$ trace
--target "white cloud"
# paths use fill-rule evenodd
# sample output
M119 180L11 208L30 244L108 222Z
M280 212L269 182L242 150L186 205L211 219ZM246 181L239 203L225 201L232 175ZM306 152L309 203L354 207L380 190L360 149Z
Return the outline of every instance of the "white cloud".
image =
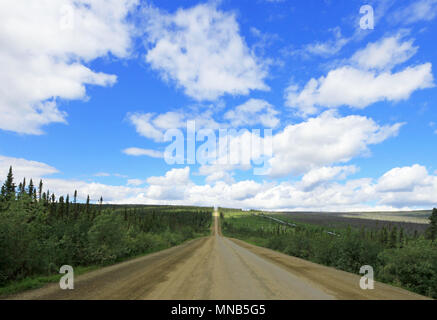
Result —
M169 171L162 177L151 177L147 179L147 183L151 185L183 185L189 182L190 171L190 167L186 167L182 169L173 169Z
M400 35L397 36L387 37L378 42L370 43L364 49L357 52L352 56L351 61L358 64L361 67L368 69L385 69L390 70L395 66L408 60L417 53L418 47L413 47L413 40L401 42Z
M431 182L428 175L427 169L423 166L416 164L410 167L394 168L389 171L382 176L378 181L378 190L383 192L404 191L411 191L417 186L425 186L430 184Z
M235 127L250 126L257 124L259 124L267 128L272 128L276 127L279 123L279 118L276 116L280 113L275 110L273 106L267 102L263 100L259 99L251 99L232 110L229 111L224 114L224 119L230 121L230 125Z
M155 118L153 122L155 126L161 129L169 129L180 128L186 125L183 120L184 120L184 116L182 113L176 112L169 112L161 114L160 114Z
M53 174L58 173L57 169L44 163L36 161L32 161L20 158L16 158L3 156L0 155L0 181L3 181L5 179L11 165L12 166L16 184L24 178L30 179L31 178L38 178Z
M146 182L145 180L137 179L128 179L127 184L127 185L138 186L145 184Z
M273 134L272 139L273 154L268 154L269 149L262 132L260 137L246 130L237 131L234 136L228 136L228 140L221 140L216 130L217 153L222 145L228 145L227 155L218 154L218 160L202 163L197 174L204 176L209 184L222 179L227 182L234 181L231 173L236 170L246 171L259 166L263 160L268 164L270 177L277 178L292 175L297 176L321 167L343 164L358 156L368 156L370 152L369 147L374 144L378 144L389 138L397 135L403 123L397 123L390 125L379 125L371 119L363 116L353 116L341 117L333 109L297 124L287 126L283 129ZM216 123L211 116L208 120L214 124L206 127L212 129L227 129L231 126L252 125L262 120L258 115L269 114L271 106L266 101L253 99L240 106L227 112L224 117L228 119L230 123ZM137 131L143 135L157 142L164 142L164 124L157 125L155 120L163 118L166 114L158 115L146 114L144 115L136 114L130 117L137 126ZM123 151L131 155L145 155L154 156L156 151L136 148L130 148ZM183 115L177 117L172 114L170 118L177 118L175 126L183 126L184 121L190 119ZM274 125L277 121L264 117L265 125ZM196 120L196 131L203 127ZM203 143L199 142L197 148ZM276 114L274 110L271 115Z
M32 178L35 185L42 179L44 186L44 190L49 190L57 196L70 194L71 196L77 189L79 199L85 200L88 194L92 200L97 201L102 195L105 201L111 201L126 198L136 191L131 188L120 186L114 186L93 182L88 182L77 180L73 180L53 178L47 177L51 175L59 172L56 168L41 162L12 157L0 156L0 181L4 181L11 165L13 169L14 181L17 186L25 177L28 183ZM97 176L106 176L106 173L101 173Z
M111 173L103 172L99 172L93 175L96 177L110 177L112 176L120 178L127 178L127 176L122 174L116 173L111 174L113 173Z
M205 110L201 110L203 107L192 107L192 110L185 110L171 111L159 114L151 113L129 113L126 118L135 128L138 134L159 143L163 143L166 130L173 129L185 129L187 125L187 121L195 121L196 130L207 129L215 130L233 128L240 128L246 126L261 125L268 128L273 128L277 127L280 121L278 117L279 112L270 104L266 101L259 99L250 99L243 104L229 110L223 115L224 121L218 123L214 118L214 113L222 106L210 106ZM150 150L143 154L139 148L130 148L123 151L130 155L157 155L159 154L154 151Z
M223 155L219 155L217 161L209 162L199 167L199 174L205 176L208 183L216 181L221 177L228 182L233 180L232 176L227 173L237 170L248 170L252 168L250 161L259 161L263 159L270 165L270 177L284 177L290 175L300 175L320 167L346 163L355 157L370 155L369 146L380 143L391 137L396 136L403 123L396 123L392 125L379 125L371 119L361 116L353 116L341 117L332 110L297 124L287 126L272 136L273 156L268 154L268 149L264 149L265 143L265 138L254 135L246 130L238 132L227 141L230 150L237 150L239 154L232 153L230 159ZM148 122L142 123L137 122L137 131L150 138L154 136L149 132L159 132L159 138L154 141L163 142L164 129L156 127L153 115L146 114ZM226 117L237 125L250 122L243 115L248 116L251 105L250 101L228 113ZM123 152L133 155L155 155L155 151L136 148L129 148ZM265 110L266 104L256 102L256 111ZM211 129L225 128L230 124L216 124ZM145 115L135 115L135 119L141 119ZM258 122L258 118L254 116L252 122ZM223 141L217 140L219 146Z
M137 133L144 137L151 139L157 142L164 142L164 134L162 128L157 128L151 121L153 114L151 113L146 113L144 114L132 114L128 115L129 121L135 126Z
M431 21L436 17L437 13L437 0L417 0L419 1L414 1L410 4L395 11L392 16L392 19L396 22L404 24L410 24L415 23L419 21Z
M402 178L394 185L396 190L389 191L379 191L381 179L374 180L369 178L350 180L340 183L332 180L343 179L348 174L354 172L357 168L345 167L338 171L344 171L336 175L331 173L339 169L334 169L322 178L325 183L319 183L311 188L307 188L304 179L293 183L289 182L260 183L252 181L242 181L235 183L218 182L214 185L194 186L190 187L186 193L185 203L207 205L213 203L229 207L280 210L288 209L293 210L341 211L358 210L386 210L427 208L436 204L435 194L437 193L437 176L431 175L422 176L427 182L426 184L417 180L413 183L414 187L407 190L401 187L406 186ZM401 168L401 171L417 170L416 166ZM370 202L375 203L370 206Z
M41 162L18 158L0 156L0 181L4 181L11 165L13 169L14 181L17 186L25 177L28 183L32 178L35 185L42 179L43 180L44 190L50 190L51 193L55 193L57 197L68 194L72 195L77 189L79 199L85 200L88 194L92 200L97 201L102 195L105 201L113 201L126 198L139 191L132 188L121 186L115 186L92 182L87 182L78 180L62 179L46 177L59 172L56 168ZM106 176L105 172L98 176Z
M149 185L147 189L146 196L150 198L162 200L181 200L185 198L185 193L189 187L191 183L190 178L190 169L191 168L187 167L182 169L173 169L167 172L165 176L155 177L151 177L146 180Z
M371 119L366 117L353 115L345 117L341 117L333 110L325 112L318 116L294 125L289 125L272 136L272 154L268 154L268 147L266 150L265 138L254 135L247 130L241 131L229 139L228 145L241 153L220 155L217 160L201 166L198 173L205 176L208 183L216 182L221 176L227 182L233 182L232 173L237 170L246 171L260 166L253 161L265 161L269 170L267 175L271 178L280 178L308 174L304 179L305 188L311 188L319 182L323 182L323 175L332 175L338 179L349 173L353 173L356 168L352 166L340 166L332 168L324 168L324 167L347 163L356 157L370 155L370 146L384 141L397 135L403 123L397 123L390 125L379 125Z
M148 156L154 158L163 158L163 153L159 151L148 149L136 148L132 147L134 148L128 148L122 151L127 155L134 156Z
M394 168L377 179L365 178L338 182L356 171L355 166L348 166L328 168L318 168L305 175L301 180L293 182L258 182L250 180L225 182L219 180L213 185L197 185L190 180L190 167L169 170L164 176L151 177L146 180L128 179L128 186L117 186L76 180L44 178L44 190L50 189L57 196L71 194L77 189L79 198L85 200L88 194L96 202L102 195L105 202L114 203L194 205L210 206L215 204L227 207L281 210L308 210L331 211L366 210L382 210L427 208L436 204L435 194L437 194L437 175L428 173L426 168L420 165L414 165L410 167ZM40 162L0 156L0 175L5 177L10 165L13 164L16 181L20 181L23 176L36 182L37 178L57 172L55 168Z
M351 59L351 64L358 64L358 66L345 65L332 70L328 74L317 79L313 78L301 89L293 83L287 88L285 93L287 106L297 109L300 114L305 116L317 113L319 107L336 108L344 105L355 108L364 108L378 101L391 101L395 102L408 99L413 92L420 89L434 87L431 62L413 66L409 66L398 72L389 71L394 65L405 61L413 55L416 51L411 41L399 42L397 38L388 38L376 43L368 45L365 49L357 52ZM375 70L368 68L377 68Z
M228 183L234 183L235 179L233 178L232 173L228 172L225 170L218 168L213 166L209 166L210 169L211 168L215 170L210 170L210 171L206 176L205 181L208 183L213 183L219 181L225 182ZM199 170L199 174L204 174L205 169L203 168L209 168L203 165Z
M55 122L66 123L66 113L58 109L58 99L86 99L86 85L110 86L116 82L116 76L93 71L85 63L110 54L123 59L129 55L130 41L130 27L125 21L126 14L135 4L137 0L80 0L76 1L70 0L32 0L24 1L2 0L0 4L0 67L0 84L0 129L27 134L42 134L42 126Z
M386 205L391 205L396 207L411 206L430 206L428 207L435 206L437 202L435 195L437 194L437 175L430 175L425 167L417 164L409 167L395 168L384 174L378 181L375 187L379 203Z
M340 27L337 27L329 30L333 32L335 38L333 40L329 40L325 42L317 42L306 45L303 49L298 52L304 55L316 55L326 57L331 56L339 52L350 40L350 38L346 38L342 36Z
M322 167L311 170L302 177L301 182L305 190L310 190L319 185L323 183L329 182L333 180L344 180L348 175L356 173L358 169L356 166L340 166L336 167Z
M193 114L189 112L179 111L172 111L156 115L153 113L138 113L128 114L127 118L130 123L134 125L138 134L156 142L164 142L165 131L169 129L179 129L186 128L187 122L188 121L194 120L196 124L196 131L202 128L219 129L219 124L213 119L211 111L208 110L200 113Z
M345 163L357 156L369 154L369 145L377 144L389 138L397 135L402 123L397 123L392 125L380 126L371 119L366 117L353 115L345 117L340 117L331 111L327 111L319 116L297 124L288 126L282 131L273 136L273 157L269 160L272 170L271 177L282 177L290 174L297 175L305 173L312 169L339 163Z
M201 4L189 9L179 9L173 14L166 13L157 9L148 7L145 11L147 18L146 31L148 51L146 55L146 60L154 70L159 71L165 80L174 80L178 86L183 87L186 94L197 100L214 100L225 94L240 95L246 95L252 90L269 90L264 81L267 73L264 64L252 54L239 32L239 27L234 14L218 10L213 4Z
M64 195L70 194L70 196L77 190L79 199L85 200L89 194L91 201L98 201L102 197L105 202L115 201L120 199L124 199L129 197L138 191L134 188L123 186L118 186L103 184L104 183L89 182L78 180L43 178L44 190L50 190L51 193L55 193L57 197Z

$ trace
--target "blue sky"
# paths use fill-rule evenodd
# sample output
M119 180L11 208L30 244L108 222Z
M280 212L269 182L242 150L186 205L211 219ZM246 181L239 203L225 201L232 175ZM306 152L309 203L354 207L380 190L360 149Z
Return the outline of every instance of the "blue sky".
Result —
M386 210L428 208L437 203L437 151L435 147L437 128L435 73L437 17L437 1L302 1L280 0L232 1L141 1L63 0L58 2L30 1L26 4L4 0L0 6L0 64L2 71L0 97L0 172L3 178L10 165L14 166L17 180L24 177L44 180L47 188L59 195L78 191L82 200L88 193L95 201L102 195L107 202L217 205L250 208L316 210ZM253 166L184 164L168 166L162 154L169 143L162 140L166 129L179 129L185 134L185 123L194 119L200 129L273 129L273 154L266 158L272 171L266 175L254 175ZM371 5L374 15L374 28L365 30L360 27L362 5Z

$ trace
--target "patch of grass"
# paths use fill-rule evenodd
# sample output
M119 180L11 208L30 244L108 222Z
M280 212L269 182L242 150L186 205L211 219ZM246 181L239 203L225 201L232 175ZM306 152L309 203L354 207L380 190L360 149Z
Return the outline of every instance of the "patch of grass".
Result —
M38 276L28 277L19 281L11 283L3 287L0 287L0 298L4 298L10 295L18 293L24 291L32 289L36 289L40 288L49 283L53 283L58 282L64 274L53 274L55 275L43 276ZM89 266L87 267L80 267L74 268L74 275L76 276L101 268L98 266Z

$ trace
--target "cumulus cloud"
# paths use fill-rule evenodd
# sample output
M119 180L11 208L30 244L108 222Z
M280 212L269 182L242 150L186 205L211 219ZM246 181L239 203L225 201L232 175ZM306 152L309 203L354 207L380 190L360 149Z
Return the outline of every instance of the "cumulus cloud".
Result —
M269 161L271 168L270 176L275 177L282 177L290 174L297 175L305 173L312 169L339 163L346 163L356 156L369 155L369 145L377 144L389 138L397 135L402 123L380 126L371 119L366 117L353 115L342 118L332 111L327 111L318 116L298 124L286 126L283 131L273 135L273 156Z
M138 193L127 199L119 200L125 203L146 203L198 205L209 206L216 204L221 206L248 209L291 210L330 211L392 210L426 208L436 204L435 195L437 191L437 176L428 174L426 179L430 182L426 185L419 183L409 190L398 187L389 192L380 190L380 179L363 178L340 182L335 180L342 180L344 176L355 170L351 168L342 168L343 173L336 174L326 174L334 179L329 181L327 177L325 183L320 183L309 189L302 179L295 182L256 182L252 180L247 180L236 182L228 182L220 181L212 185L208 184L204 185L188 184L184 190L183 196L167 199L161 198L173 187L161 185L160 193L156 194L151 193ZM407 171L415 166L400 168ZM404 183L400 181L400 186Z
M132 114L128 116L130 122L135 126L137 133L143 136L153 140L157 142L161 142L164 141L164 134L163 132L164 128L160 128L151 122L153 115L152 113L147 113L143 114Z
M162 200L180 200L185 199L185 194L191 183L190 178L190 169L191 168L187 167L182 169L173 169L169 171L163 176L155 177L151 177L146 180L149 185L147 189L146 196L150 198Z
M417 53L418 47L413 46L413 40L402 41L399 35L396 36L388 37L378 42L370 43L363 49L357 52L351 57L351 61L366 69L391 69L395 66L408 60Z
M435 206L437 202L435 195L437 192L437 176L429 173L426 167L416 164L415 165L408 167L393 168L383 175L377 182L375 189L378 195L378 199L381 204L390 205L397 207L408 206Z
M131 147L133 148L128 148L123 150L123 153L127 155L134 156L148 156L154 158L163 158L163 153L159 151L148 149L139 148Z
M302 50L298 50L298 54L299 53L305 56L306 55L316 55L320 56L325 57L331 56L339 52L351 39L343 37L341 33L341 28L337 27L330 30L334 35L334 39L323 42L317 42L306 45Z
M134 113L128 114L127 119L135 128L138 134L156 142L164 142L165 132L170 129L179 129L186 128L187 122L193 120L196 124L196 130L203 128L218 129L220 125L212 118L212 112L207 110L207 111L193 115L189 112L179 111L178 112L172 111L160 114L148 113Z
M197 100L214 100L225 94L238 95L246 95L252 90L269 90L268 86L263 82L267 74L264 63L254 56L241 36L235 14L218 10L214 4L200 4L188 9L179 9L173 14L162 11L149 6L145 11L147 23L145 27L147 52L145 59L151 65L152 69L159 71L163 79L175 81L178 86L183 87L186 94Z
M110 177L112 176L122 178L127 178L127 176L122 174L116 173L99 172L93 175L96 177Z
M129 113L126 118L135 128L138 134L159 143L164 142L165 132L170 129L185 129L187 125L187 121L195 121L196 130L207 129L214 130L259 125L269 128L273 128L277 127L280 121L278 117L279 112L267 101L260 99L250 99L241 105L229 109L223 116L224 121L218 122L214 119L215 105L203 110L185 110L171 111L159 114L153 113ZM141 155L139 148L129 148L123 152L133 155ZM148 154L144 154L147 155L153 154L147 150Z
M186 167L182 169L173 169L169 171L164 175L166 176L158 177L151 177L147 179L147 182L152 185L181 185L185 184L189 182L190 171L190 167Z
M378 184L378 190L383 192L404 191L411 191L417 186L427 186L431 183L427 169L423 166L416 164L410 167L394 168L386 173L379 179Z
M128 186L112 185L68 179L43 178L44 188L54 192L57 196L71 194L77 189L79 198L85 200L88 194L96 202L102 195L105 202L111 203L158 204L191 205L210 206L214 204L228 207L279 210L307 210L332 211L394 209L425 208L436 204L435 194L437 194L437 175L429 173L424 166L416 165L392 169L376 179L364 178L341 181L358 169L353 166L325 167L314 169L297 181L273 182L257 182L252 180L234 181L218 181L214 184L197 185L190 178L190 167L173 169L161 176L150 177L146 180L128 179ZM29 179L57 173L56 169L46 164L39 162L2 156L0 162L0 176L5 177L10 165L15 165L14 170L16 181L25 176Z
M354 54L348 64L329 71L327 75L317 79L313 78L302 88L292 83L286 90L285 94L286 100L286 105L297 110L302 116L306 116L317 113L321 107L330 108L337 108L343 106L361 109L379 101L391 101L395 102L408 99L415 90L429 88L434 86L431 62L408 67L396 72L390 71L394 66L406 61L418 50L412 46L412 41L401 42L398 37L391 37L372 44Z
M344 180L348 175L356 173L358 169L357 167L352 165L353 166L322 167L314 169L305 174L301 179L301 183L305 190L310 190L319 185L323 183L329 182L333 180Z
M129 55L130 41L130 27L124 19L137 2L136 0L74 0L45 1L37 0L21 1L5 0L0 2L0 67L2 71L0 75L0 129L26 134L41 134L43 126L53 122L66 123L66 113L58 109L58 99L86 99L86 85L110 86L116 82L116 76L91 70L86 64L94 59L111 54L122 59Z
M29 178L36 177L34 178L42 177L56 173L58 173L57 169L51 166L41 162L28 160L20 158L16 158L3 156L0 155L0 180L4 180L11 165L13 167L13 171L16 181L21 181L25 177Z
M250 131L247 129L232 129L227 131L227 135L221 136L220 133L216 139L216 145L212 153L212 157L206 161L201 163L198 173L206 177L206 181L210 183L218 181L220 177L223 181L234 182L233 171L238 170L246 171L252 169L253 165L262 165L262 161L271 156L272 149L271 144L271 137L261 136L262 132ZM200 162L198 156L197 161Z
M91 201L98 201L102 196L104 201L105 202L109 202L130 197L133 194L137 194L135 188L123 186L111 185L101 183L76 180L45 178L43 180L45 190L49 189L51 193L55 193L58 196L70 194L71 195L77 190L79 199L85 200L89 194Z
M272 105L264 100L258 99L251 99L241 105L236 107L232 110L230 110L224 114L224 119L228 120L232 126L236 127L249 126L259 124L265 127L269 128L273 128L277 126L280 121L277 116L279 113Z
M358 170L354 166L319 169L309 174L301 180L294 182L269 183L265 182L243 181L236 183L219 182L214 185L197 186L190 189L187 196L191 203L201 203L206 205L206 201L214 200L221 205L224 202L226 206L242 208L261 208L275 210L287 209L300 210L335 211L362 210L387 210L421 208L426 208L436 204L435 194L437 193L437 176L425 173L424 167L414 165L410 167L396 168L396 173L406 172L405 176L417 171L421 179L411 179L407 184L402 176L396 181L392 180L390 184L390 191L386 190L382 191L385 177L393 175L391 170L378 179L365 178L348 180L341 183L335 180L343 180L349 174ZM324 180L324 183L317 183L308 189L308 184L318 180ZM370 201L375 204L369 205Z
M202 166L199 170L199 174L207 175L205 179L206 183L214 183L218 181L224 181L222 182L232 183L236 181L233 177L232 173L226 171L221 168L218 168L213 166L205 167L207 166ZM208 169L214 169L212 170L205 170L205 168Z
M335 111L331 110L297 124L289 125L274 134L271 138L251 132L247 130L236 130L232 135L229 129L228 136L220 137L216 131L216 149L212 150L217 157L207 163L203 163L199 170L199 174L206 176L209 183L216 181L221 177L228 181L232 181L232 175L226 174L235 170L249 170L266 162L269 176L273 178L304 174L313 169L345 163L358 156L366 156L370 154L369 145L378 144L397 135L403 123L397 123L390 125L380 125L371 119L363 116L353 116L341 117ZM255 115L251 122L242 115L248 115L252 110L261 111L261 114L268 112L270 106L261 100L250 101L225 114L230 123L215 123L207 128L211 129L226 128L230 126L233 121L236 126L253 124L259 121ZM164 142L164 126L155 123L156 115L147 114L143 115L136 114L131 116L131 121L136 124L137 131L142 135L159 142ZM146 154L142 149L133 148L124 150L127 154L137 155L143 154L152 155L149 149ZM227 145L228 149L225 154L221 154L220 148ZM178 120L176 126L182 126L183 122ZM256 108L251 110L253 101ZM196 120L196 129L200 129L198 125ZM183 116L177 119L185 119Z

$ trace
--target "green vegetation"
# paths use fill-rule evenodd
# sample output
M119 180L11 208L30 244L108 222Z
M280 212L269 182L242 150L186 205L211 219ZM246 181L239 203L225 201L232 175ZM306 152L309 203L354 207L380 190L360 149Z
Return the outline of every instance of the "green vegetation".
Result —
M141 206L119 206L103 205L102 197L98 204L91 204L89 196L85 204L78 203L76 190L71 203L69 195L56 199L55 195L44 191L42 180L36 189L31 179L27 187L25 180L16 187L13 180L12 167L0 192L0 294L10 293L25 288L31 288L58 279L59 268L65 264L73 266L77 270L88 270L84 267L108 265L132 257L171 247L193 238L206 235L210 232L212 208Z
M220 212L223 235L241 239L253 244L266 247L293 256L354 273L359 273L360 267L364 265L370 265L374 268L376 280L398 286L430 297L437 298L437 241L433 241L435 226L430 225L429 231L424 235L418 233L410 234L395 226L391 228L384 226L377 230L371 229L346 227L342 228L329 228L312 224L299 223L290 219L286 215L274 217L296 225L296 227L286 226L265 217L251 213L238 211L233 212L228 210ZM436 221L437 212L434 208L432 221Z
M428 229L426 234L427 238L433 241L437 239L437 208L434 208L430 217L429 216L430 225Z
M39 288L43 286L48 283L54 282L58 282L64 274L52 274L54 275L42 276L31 276L20 280L12 282L3 287L0 287L0 297L9 295L17 293L26 290ZM99 268L99 266L91 266L83 267L80 266L74 269L75 276L77 276L87 272L95 270Z

